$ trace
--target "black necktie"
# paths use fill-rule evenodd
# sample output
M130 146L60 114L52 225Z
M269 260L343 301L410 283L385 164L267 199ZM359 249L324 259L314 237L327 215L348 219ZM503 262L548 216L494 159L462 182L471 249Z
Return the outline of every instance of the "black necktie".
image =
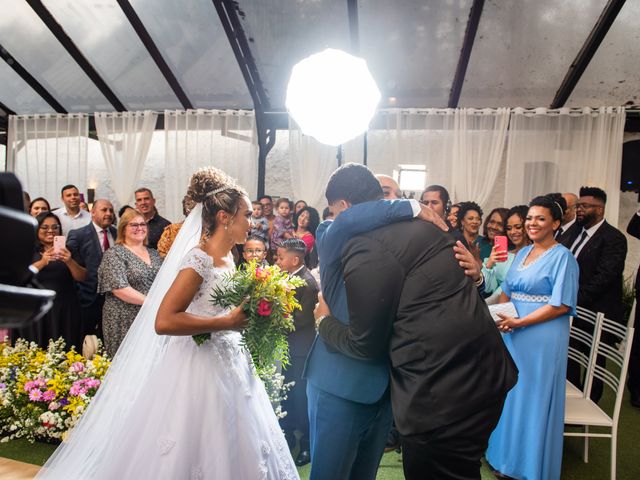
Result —
M556 237L556 239L560 237L564 232L563 226L562 228L561 226L556 233L555 239Z
M583 243L588 236L588 234L586 230L583 230L582 236L581 237L579 241L574 247L572 250L572 254L576 255L576 253L579 248Z

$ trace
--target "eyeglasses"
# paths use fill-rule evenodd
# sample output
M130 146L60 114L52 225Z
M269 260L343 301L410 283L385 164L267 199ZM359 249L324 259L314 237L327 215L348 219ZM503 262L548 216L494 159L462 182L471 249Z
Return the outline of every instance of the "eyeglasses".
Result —
M61 226L59 225L50 225L52 226L46 225L41 225L39 228L40 230L45 231L59 231L61 230Z
M129 223L128 226L135 230L136 229L146 229L148 225L146 224L148 223Z
M269 202L265 203L262 203L261 201L260 205L264 207L272 206L273 204Z
M602 207L602 205L585 203L579 203L577 204L576 205L576 209L582 209L584 210L593 208Z
M261 249L245 249L244 252L246 252L248 254L262 254L267 250Z

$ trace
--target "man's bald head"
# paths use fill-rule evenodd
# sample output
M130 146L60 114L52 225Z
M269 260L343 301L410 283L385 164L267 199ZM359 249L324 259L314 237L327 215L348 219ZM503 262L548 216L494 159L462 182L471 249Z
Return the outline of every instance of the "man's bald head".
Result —
M93 224L94 222L99 227L104 229L112 225L115 219L114 209L112 204L109 200L103 199L98 199L94 201L91 212Z
M576 205L578 201L578 195L571 193L563 193L562 196L565 200L567 204L567 208L563 217L562 222L562 226L570 222L575 219L576 215Z
M397 199L402 198L402 193L398 184L391 176L386 175L382 174L377 174L379 175L374 175L379 182L382 188L385 199Z

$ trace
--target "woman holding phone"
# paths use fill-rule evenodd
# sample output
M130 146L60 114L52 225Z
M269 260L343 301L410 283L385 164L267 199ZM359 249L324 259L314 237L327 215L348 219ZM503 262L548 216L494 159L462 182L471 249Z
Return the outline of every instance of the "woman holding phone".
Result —
M36 217L38 225L38 243L31 269L36 272L35 279L43 288L56 291L56 295L53 306L46 316L29 327L21 328L14 331L14 335L36 343L43 348L47 347L50 339L56 340L61 336L65 341L68 350L74 345L77 349L81 347L81 335L80 308L74 281L84 281L86 274L86 270L72 258L71 254L64 244L64 237L58 217L53 213L46 211Z
M501 303L512 301L518 318L497 314L502 318L495 323L504 335L504 341L519 370L518 382L508 394L499 423L491 435L486 456L488 463L503 476L536 480L555 480L560 479L563 445L565 390L570 320L570 315L574 314L577 301L579 266L571 252L555 241L554 234L560 225L563 214L562 206L550 194L532 199L525 222L525 229L533 244L520 249L502 285Z
M480 256L480 260L483 261L490 256L494 243L495 236L504 236L505 232L505 226L507 218L508 209L500 207L492 210L486 218L483 227L482 235L478 239L477 244L479 248Z
M502 290L500 287L506 276L510 268L515 257L520 250L531 243L524 227L529 207L525 205L520 205L511 208L506 215L506 237L498 235L494 237L494 245L492 249L491 254L483 263L482 271L485 281L485 293L488 297L486 300L488 304L495 304ZM509 245L513 247L509 251L508 247Z

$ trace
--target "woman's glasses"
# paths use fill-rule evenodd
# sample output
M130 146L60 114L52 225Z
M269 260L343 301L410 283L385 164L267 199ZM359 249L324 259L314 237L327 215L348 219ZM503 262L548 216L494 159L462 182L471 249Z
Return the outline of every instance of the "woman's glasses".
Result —
M143 223L145 222L141 223L129 223L128 226L131 227L132 230L138 230L138 229L142 230L147 229L147 223Z
M52 231L56 232L61 230L61 226L59 225L41 225L39 228L40 230L45 231Z

